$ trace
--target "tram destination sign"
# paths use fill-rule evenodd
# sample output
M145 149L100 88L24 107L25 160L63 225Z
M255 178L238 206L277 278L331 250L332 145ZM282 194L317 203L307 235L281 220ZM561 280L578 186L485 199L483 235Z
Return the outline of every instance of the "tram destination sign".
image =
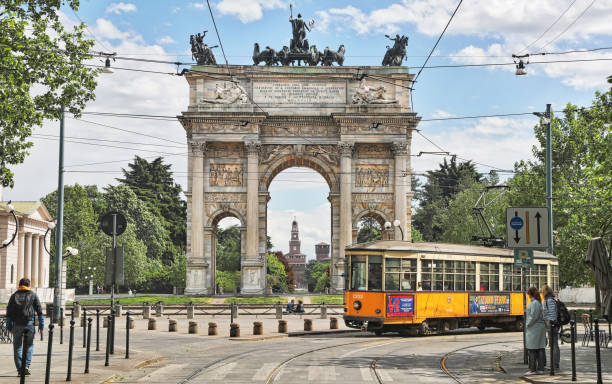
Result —
M549 236L548 211L546 207L508 207L506 211L506 232L508 248L526 248L531 249L548 248Z
M510 294L469 294L469 315L499 314L510 313Z
M387 316L414 316L414 295L410 294L402 294L400 295L387 295Z

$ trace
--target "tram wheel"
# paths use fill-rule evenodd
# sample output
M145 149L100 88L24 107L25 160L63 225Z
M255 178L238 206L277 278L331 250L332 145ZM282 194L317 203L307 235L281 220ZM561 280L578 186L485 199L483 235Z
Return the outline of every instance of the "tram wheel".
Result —
M484 326L486 325L480 324L478 325L477 326L477 327L480 331L484 331L486 327Z
M381 336L383 332L381 331L383 330L378 329L376 330L374 330L375 335L377 336Z

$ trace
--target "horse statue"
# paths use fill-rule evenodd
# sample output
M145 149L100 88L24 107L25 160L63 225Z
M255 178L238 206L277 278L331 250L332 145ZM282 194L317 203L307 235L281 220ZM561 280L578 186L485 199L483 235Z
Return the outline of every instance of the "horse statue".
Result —
M316 45L312 45L309 50L307 59L305 60L308 65L311 66L316 66L319 62L321 58L321 52L317 50Z
M404 35L400 36L398 33L395 38L392 38L388 35L384 35L388 38L394 42L393 47L386 46L387 50L384 57L382 62L382 66L401 66L402 62L406 56L406 49L408 42L408 37Z
M277 54L278 60L281 64L283 66L289 66L293 61L293 60L290 56L290 51L289 47L285 46L283 46L283 47Z
M210 47L202 41L207 31L204 31L203 34L199 33L195 35L191 35L190 39L192 58L199 65L216 65L216 59L211 49L219 46L214 46Z
M275 50L267 46L264 50L260 52L260 48L258 43L254 43L254 49L252 58L253 58L254 65L258 65L260 62L264 62L266 66L278 65L279 61L280 61Z
M338 51L331 50L327 46L320 57L320 60L323 66L331 66L335 62L342 67L344 59L345 49L344 45L340 45Z

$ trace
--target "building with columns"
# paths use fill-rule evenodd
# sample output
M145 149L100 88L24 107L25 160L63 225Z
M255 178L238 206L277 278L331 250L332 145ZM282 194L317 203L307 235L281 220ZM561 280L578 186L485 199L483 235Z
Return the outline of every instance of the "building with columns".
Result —
M12 202L19 225L19 230L12 244L5 248L0 249L0 300L7 302L10 294L16 290L20 279L27 276L31 281L31 286L37 293L42 302L53 302L53 291L49 286L50 255L45 249L45 244L49 250L50 238L49 234L45 239L45 234L52 219L44 204L38 201L23 201L21 202ZM12 215L4 210L8 202L0 202L0 241L11 238L15 232L15 223Z
M288 263L293 269L293 273L295 280L296 289L308 289L305 273L306 267L306 255L301 252L301 241L299 238L298 222L294 219L292 223L291 236L289 243L289 252L284 256Z

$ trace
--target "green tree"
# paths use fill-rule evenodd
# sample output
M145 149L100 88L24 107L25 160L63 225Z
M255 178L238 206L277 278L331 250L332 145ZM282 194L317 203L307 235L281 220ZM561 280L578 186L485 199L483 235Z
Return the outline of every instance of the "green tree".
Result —
M128 165L129 170L122 169L125 178L116 179L121 183L130 187L134 192L146 205L151 213L163 217L162 223L168 232L175 246L184 248L186 237L186 202L179 197L182 192L181 186L175 183L170 169L171 165L165 164L161 156L150 162L136 155L134 161Z
M273 292L289 292L289 287L287 281L287 275L283 264L273 253L267 253L267 275L266 277L267 287L271 288Z
M329 286L330 281L328 273L330 265L327 263L322 263L315 260L311 260L307 263L305 273L309 291L314 292L322 292L326 289L324 288Z
M380 224L372 217L364 217L359 223L360 225L357 236L357 243L362 243L379 240L381 239L382 232L381 231Z
M79 0L0 0L0 179L0 185L13 187L14 183L13 176L10 166L22 163L33 143L29 141L33 128L41 125L44 119L60 119L62 105L71 113L79 117L87 102L94 99L95 79L98 71L84 66L85 60L92 57L88 53L94 42L85 38L85 24L76 25L72 31L67 31L59 20L58 12L61 5L66 4L74 10L78 9Z
M216 266L218 270L225 271L240 271L241 255L241 235L239 226L235 225L225 229L217 228L216 255Z

